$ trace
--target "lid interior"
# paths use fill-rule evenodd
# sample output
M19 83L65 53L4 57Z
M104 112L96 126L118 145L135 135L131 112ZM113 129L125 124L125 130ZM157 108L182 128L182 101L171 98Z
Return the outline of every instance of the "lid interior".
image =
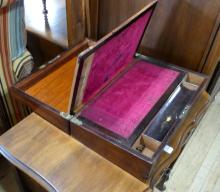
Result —
M106 36L102 39L94 46L81 53L78 58L78 69L76 77L74 81L74 85L72 102L71 107L73 113L76 109L88 102L92 98L111 81L124 69L131 63L142 39L145 31L150 21L152 15L154 11L157 1L154 1L146 7L141 11L131 18L129 19L118 28Z

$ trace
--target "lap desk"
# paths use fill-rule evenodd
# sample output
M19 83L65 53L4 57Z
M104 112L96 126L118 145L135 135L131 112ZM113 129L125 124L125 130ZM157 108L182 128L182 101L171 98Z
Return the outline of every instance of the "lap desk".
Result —
M169 145L171 138L175 138L187 116L206 87L207 77L203 75L145 56L139 54L138 51L142 38L148 26L155 9L157 1L153 1L142 10L95 44L89 47L88 40L63 54L56 60L51 62L45 67L12 87L12 94L19 101L29 106L39 115L93 150L139 179L143 182L150 178L155 166L161 159L161 155L165 152L169 154L176 149ZM185 137L186 132L181 136Z

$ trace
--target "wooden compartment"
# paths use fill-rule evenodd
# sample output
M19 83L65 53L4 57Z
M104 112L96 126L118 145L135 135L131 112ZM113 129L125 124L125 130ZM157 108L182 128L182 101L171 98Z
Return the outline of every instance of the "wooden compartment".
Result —
M202 91L205 85L207 80L205 76L188 71L187 75L181 84L173 93L164 105L151 121L143 132L133 145L132 148L138 151L144 155L150 157L154 157L157 151L163 143L167 143L167 139L175 130L187 115L198 97L198 93Z
M64 118L60 114L61 112L68 113L69 111L69 102L70 104L72 86L74 79L74 72L76 68L77 61L77 55L84 50L89 47L90 41L86 40L68 51L58 56L53 60L49 62L42 68L27 78L18 83L14 86L11 89L13 96L22 102L26 104L34 111L65 132L70 133L69 126L69 120Z
M12 87L12 93L14 97L26 104L45 119L52 123L84 144L104 157L128 172L142 181L148 180L153 167L160 159L162 152L172 153L172 147L169 147L169 139L175 135L205 88L208 80L206 76L186 70L158 60L140 55L136 52L158 1L152 1L150 4L111 33L92 46L88 48L88 41L85 42L59 56L45 67ZM115 96L119 89L120 94ZM104 101L107 97L110 102Z
M72 136L77 139L109 160L122 168L139 179L143 181L149 178L151 170L156 162L160 161L160 155L165 152L171 155L174 149L169 146L169 138L175 136L187 116L204 90L206 86L208 78L206 76L186 70L184 70L185 74L185 78L181 82L175 89L166 101L162 105L150 121L142 128L131 137L131 139L125 139L115 134L108 131L104 128L99 126L95 123L81 116L81 111L77 111L75 118L72 119L70 124ZM146 58L140 55L135 59L139 60L139 59L151 62L161 66L163 62L155 60L151 58ZM152 134L147 135L146 132L152 130L159 134L163 138L154 138ZM161 128L167 123L165 132L160 132ZM187 92L189 97L185 97ZM167 67L169 64L165 63ZM94 101L90 101L91 104ZM81 110L83 110L82 106Z

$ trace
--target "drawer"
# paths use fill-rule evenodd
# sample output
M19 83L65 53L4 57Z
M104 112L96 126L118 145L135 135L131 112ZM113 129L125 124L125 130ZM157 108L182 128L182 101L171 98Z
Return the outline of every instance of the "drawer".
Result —
M45 66L34 73L27 78L21 81L14 86L12 86L11 91L14 98L30 107L33 111L41 116L65 132L70 134L69 126L69 122L68 118L63 118L60 114L61 112L68 113L68 108L72 83L73 75L76 63L77 55L88 47L91 42L86 40L68 51L58 56L54 59L45 64Z

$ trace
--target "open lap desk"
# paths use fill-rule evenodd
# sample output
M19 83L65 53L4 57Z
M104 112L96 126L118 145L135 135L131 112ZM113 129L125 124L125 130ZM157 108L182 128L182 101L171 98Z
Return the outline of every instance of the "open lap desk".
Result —
M157 1L153 0L145 8L129 19L98 42L90 46L91 41L87 40L67 51L48 63L45 67L15 85L11 89L12 96L18 101L30 107L35 113L65 132L97 153L143 182L150 181L150 186L154 186L169 165L175 161L191 133L192 128L196 127L208 99L204 91L208 82L207 76L161 61L138 54L138 48L156 7ZM161 163L166 153L166 168ZM46 140L54 137L48 134ZM30 138L34 137L30 133Z
M170 162L173 162L178 156L189 134L199 121L204 113L208 102L208 95L204 92L198 100L176 136L170 140L170 144L174 147L173 155L163 154L160 161L156 164L150 180L149 180L144 183L140 181L83 145L71 137L67 135L51 124L36 114L34 112L10 130L0 137L0 153L9 161L23 172L25 173L46 189L50 191L73 191L94 192L98 191L107 192L125 192L129 191L136 192L142 192L150 187L148 184L154 185L161 178L161 172L169 166Z

